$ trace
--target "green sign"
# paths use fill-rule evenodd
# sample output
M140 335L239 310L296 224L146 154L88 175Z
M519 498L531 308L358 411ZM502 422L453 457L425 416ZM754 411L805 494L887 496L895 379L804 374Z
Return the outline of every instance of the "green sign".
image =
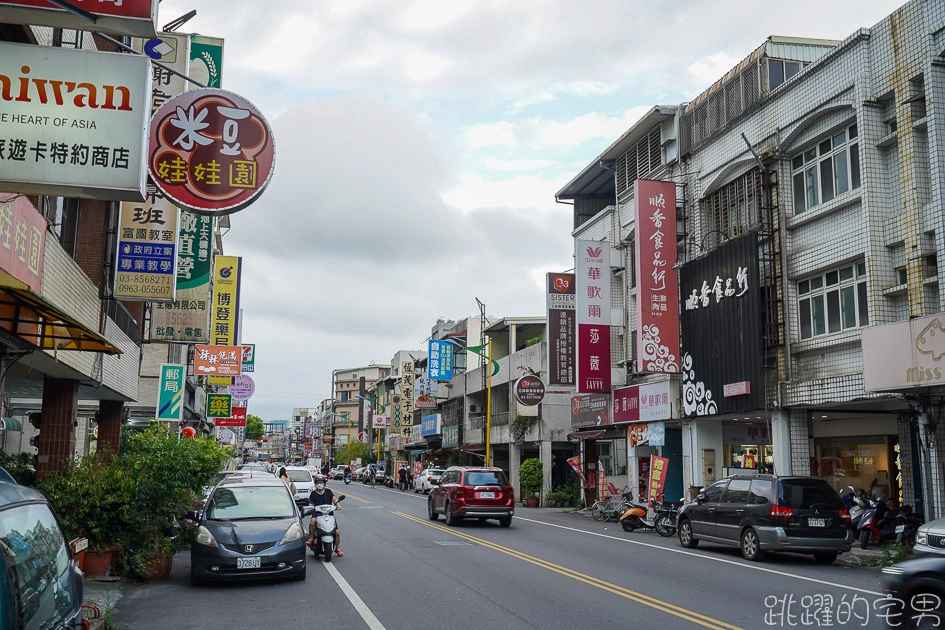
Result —
M160 377L157 407L157 420L181 421L183 412L183 396L185 389L186 368L182 365L174 364L162 364L160 370Z
M195 35L191 35L189 76L194 79L203 83L209 88L220 88L222 84L222 68L224 39Z
M459 447L459 425L442 426L442 447L444 448Z
M232 396L229 394L207 393L207 418L230 418L232 414Z
M180 223L177 280L177 289L187 289L205 286L209 283L212 269L212 217L200 215L182 210Z
M242 354L241 373L254 373L255 344L242 344Z

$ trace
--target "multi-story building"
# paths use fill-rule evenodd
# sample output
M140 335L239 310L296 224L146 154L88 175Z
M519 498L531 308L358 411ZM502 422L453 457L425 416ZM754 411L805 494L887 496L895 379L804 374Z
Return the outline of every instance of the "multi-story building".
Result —
M358 433L364 431L366 414L367 385L385 378L390 374L391 366L371 364L366 366L333 370L332 385L333 393L329 411L326 415L330 420L324 426L329 427L328 431L334 436L334 445L342 445L356 439Z

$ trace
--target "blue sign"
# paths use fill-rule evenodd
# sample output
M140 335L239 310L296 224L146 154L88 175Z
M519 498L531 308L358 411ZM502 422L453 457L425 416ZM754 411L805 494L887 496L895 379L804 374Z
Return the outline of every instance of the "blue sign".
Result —
M426 437L440 434L441 430L441 414L432 414L422 418L421 435L422 437Z
M453 343L448 341L431 339L429 342L428 355L428 378L432 380L451 380L453 377Z

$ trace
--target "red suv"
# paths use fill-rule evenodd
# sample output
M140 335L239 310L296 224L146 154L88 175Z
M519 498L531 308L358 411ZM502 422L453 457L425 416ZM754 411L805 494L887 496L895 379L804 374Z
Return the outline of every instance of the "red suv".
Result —
M437 520L440 514L444 515L446 524L451 526L464 518L497 519L502 527L509 527L514 511L514 492L504 472L500 468L462 467L449 467L443 474L438 485L431 489L428 500L428 515L430 520Z

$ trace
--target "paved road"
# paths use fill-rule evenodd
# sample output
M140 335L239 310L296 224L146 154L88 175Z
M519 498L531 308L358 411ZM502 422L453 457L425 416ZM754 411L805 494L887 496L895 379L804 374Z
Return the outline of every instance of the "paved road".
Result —
M124 587L115 616L120 628L190 628L211 629L313 627L423 630L443 627L555 629L640 627L671 628L752 629L774 627L886 627L874 603L882 597L878 569L818 565L805 556L771 555L763 564L744 561L738 550L704 544L694 551L681 548L675 538L662 538L653 532L624 533L615 523L598 523L579 514L519 508L511 528L501 528L494 522L465 522L453 528L427 520L425 496L381 488L333 483L333 490L349 494L339 518L346 555L327 566L310 555L306 582L246 583L189 587L189 553L177 555L170 580L158 585Z

